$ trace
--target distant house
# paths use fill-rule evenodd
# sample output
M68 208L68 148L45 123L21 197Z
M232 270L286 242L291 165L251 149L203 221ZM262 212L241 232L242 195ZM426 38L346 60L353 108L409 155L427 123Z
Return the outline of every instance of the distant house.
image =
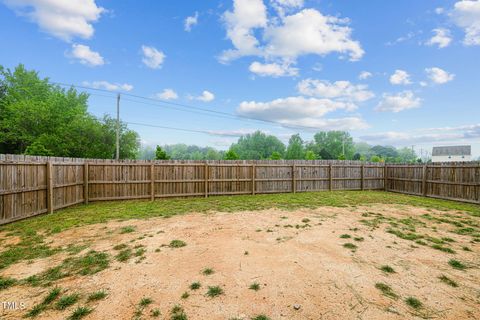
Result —
M433 147L432 154L432 162L456 162L471 161L471 146L470 145L466 146L447 146Z

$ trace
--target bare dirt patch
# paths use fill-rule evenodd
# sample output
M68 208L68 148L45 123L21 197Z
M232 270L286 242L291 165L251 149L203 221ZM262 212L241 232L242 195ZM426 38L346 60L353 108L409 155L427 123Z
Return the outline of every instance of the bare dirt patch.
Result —
M189 319L247 319L263 314L273 319L408 319L417 317L447 319L480 319L480 246L468 233L454 232L458 227L442 220L446 218L464 223L466 227L480 223L480 219L461 212L446 212L399 205L377 205L372 207L324 208L290 211L270 210L251 212L197 214L142 220L116 221L71 229L48 237L53 246L72 247L70 255L63 252L49 258L15 264L2 271L2 276L23 279L57 265L70 256L79 257L92 250L109 253L110 267L92 275L69 275L56 281L48 287L18 284L0 291L0 301L25 302L26 310L1 310L1 319L18 319L44 298L53 286L62 287L62 295L79 293L78 303L58 311L54 303L38 315L38 319L65 319L80 305L94 309L85 319L122 319L149 318L157 308L161 319L170 319L172 307L181 305ZM104 290L109 294L103 299L88 301L88 295L99 290ZM415 297L423 304L417 309L404 303L408 297ZM460 261L468 268L459 271L448 264L452 258ZM457 288L439 279L442 275L455 282ZM219 295L208 296L209 287L217 287ZM451 249L452 253L433 248L434 244ZM379 283L387 285L394 295L389 295ZM200 282L200 289L190 289L193 282ZM208 267L214 272L208 275L201 272ZM382 271L382 266L390 266L393 272ZM125 254L126 260L119 259L121 251Z

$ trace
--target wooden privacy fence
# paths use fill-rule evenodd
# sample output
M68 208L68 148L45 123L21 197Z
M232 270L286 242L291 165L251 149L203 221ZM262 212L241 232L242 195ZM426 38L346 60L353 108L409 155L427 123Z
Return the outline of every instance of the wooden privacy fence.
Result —
M381 163L364 163L357 161L322 160L308 161L297 160L259 161L124 161L37 157L0 155L0 224L6 223L90 201L140 199L148 199L153 200L158 198L221 195L259 194L332 190L384 190L410 194L479 203L480 199L480 166L476 165L385 165Z

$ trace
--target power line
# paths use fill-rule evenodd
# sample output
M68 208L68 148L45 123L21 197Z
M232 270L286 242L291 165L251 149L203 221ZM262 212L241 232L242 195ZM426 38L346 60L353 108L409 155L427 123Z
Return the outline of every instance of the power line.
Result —
M156 106L167 107L158 103L160 103L182 107L189 110L183 110L181 111L197 113L201 111L208 113L219 115L227 116L232 119L243 121L257 121L272 124L274 124L278 126L291 128L295 129L312 130L318 130L318 128L314 127L298 125L288 125L278 122L271 120L254 118L220 111L211 110L199 107L157 99L152 98L128 93L122 93L122 95L129 96L135 98L147 100L154 101ZM58 82L50 82L53 84L64 86L68 86L82 89L91 90L110 93L120 93L118 92L110 91L105 89L95 88ZM142 102L129 99L129 101L138 103L142 103ZM182 109L175 109L180 110Z

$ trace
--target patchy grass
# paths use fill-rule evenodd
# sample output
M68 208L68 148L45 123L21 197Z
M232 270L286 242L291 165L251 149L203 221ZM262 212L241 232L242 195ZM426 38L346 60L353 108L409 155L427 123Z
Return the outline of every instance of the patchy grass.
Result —
M126 249L127 247L128 249L128 245L126 244L118 244L120 245L116 245L112 248L117 251Z
M100 300L106 298L108 294L105 290L100 290L95 292L94 292L89 295L87 299L88 302Z
M344 247L348 249L354 250L358 248L357 247L355 244L351 243L347 243L343 244L343 248Z
M113 220L144 219L154 217L165 217L192 212L206 212L210 211L229 212L260 210L274 208L282 210L295 210L301 208L317 208L323 206L340 207L378 204L376 203L408 205L443 210L457 210L476 217L480 217L480 210L479 206L438 199L419 197L379 191L337 191L333 192L319 192L274 194L235 196L223 196L204 198L188 198L151 201L134 200L129 201L96 202L86 205L79 205L57 211L51 215L42 215L28 219L19 221L0 227L0 231L5 231L21 238L20 243L11 246L0 253L0 270L20 261L48 257L67 249L59 247L53 247L44 241L45 235L51 234L52 230L59 232L75 227L105 222ZM460 225L455 233L475 236L474 240L480 241L478 230L472 227L465 229ZM129 233L136 230L132 226L121 227L120 233Z
M354 237L354 239L353 237L354 241L360 242L364 241L364 238L362 237Z
M209 286L206 295L210 297L215 297L220 295L224 293L223 289L218 286Z
M161 314L160 310L157 308L153 309L151 311L151 317L152 317L156 318L160 316Z
M340 237L340 238L345 239L351 238L352 237L348 234L342 234Z
M152 302L153 304L153 300L151 298L145 297L141 299L139 303L139 306L144 307L145 307L151 304Z
M17 280L9 277L3 278L5 277L0 276L0 290L4 290L16 284Z
M61 288L55 287L50 290L46 297L45 297L41 303L36 305L25 314L25 317L35 317L42 313L60 294L61 292Z
M186 299L191 295L187 292L184 292L181 296L182 299Z
M109 267L109 255L103 252L99 252L92 250L85 255L80 257L70 258L66 259L62 264L69 272L78 274L83 275L92 275L97 273Z
M172 240L169 245L169 247L174 248L178 248L183 247L187 245L186 242L185 242L181 240Z
M252 283L249 287L250 290L259 291L260 289L260 284L256 282Z
M444 275L442 275L438 277L442 282L452 287L458 287L458 283Z
M214 273L215 271L211 268L205 268L202 272L203 275L210 275Z
M265 315L261 314L263 315L257 315L251 318L251 320L271 320L270 318Z
M410 307L417 310L418 309L420 309L423 305L421 301L414 297L408 297L405 299L405 303Z
M458 260L454 259L450 259L448 262L449 265L454 268L459 270L463 270L467 268L465 264L464 264Z
M384 265L380 267L380 271L381 270L386 273L395 273L395 271L391 266L387 265Z
M73 313L66 319L69 320L78 320L86 316L92 312L94 310L90 308L82 306L83 307L79 307L73 311Z
M376 283L375 285L375 289L376 288L382 292L382 294L388 297L393 299L397 299L398 297L398 296L393 290L390 286L384 283Z
M454 250L448 247L443 246L439 244L433 244L435 245L430 246L434 249L444 252L453 254L457 253Z
M73 293L73 294L62 296L57 302L55 306L55 308L59 310L63 310L74 304L79 300L80 296L78 293Z
M201 287L201 283L199 282L194 282L190 285L190 289L193 290L197 290Z
M183 307L179 305L176 305L172 308L171 313L171 320L186 320L188 319L187 316L184 311Z
M125 262L129 260L132 256L132 250L130 249L125 249L121 251L115 256L115 259L120 262Z

